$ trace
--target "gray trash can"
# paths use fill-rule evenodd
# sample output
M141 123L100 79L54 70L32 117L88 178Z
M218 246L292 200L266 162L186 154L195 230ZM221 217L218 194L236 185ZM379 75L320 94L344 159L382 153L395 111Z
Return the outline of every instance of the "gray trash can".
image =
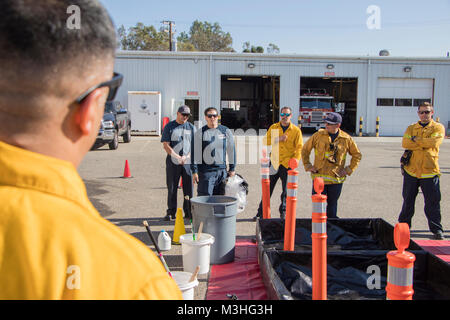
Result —
M226 196L214 196L202 196L191 198L191 204L193 224L195 231L197 233L201 222L203 222L203 232L207 233L215 237L215 241L211 246L210 259L210 264L224 264L234 261L235 251L236 228L237 198Z

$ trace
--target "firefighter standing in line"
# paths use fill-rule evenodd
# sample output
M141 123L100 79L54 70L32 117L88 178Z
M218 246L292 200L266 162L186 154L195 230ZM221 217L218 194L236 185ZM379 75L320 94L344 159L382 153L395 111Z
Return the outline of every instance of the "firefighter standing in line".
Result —
M198 196L205 196L220 195L224 192L223 185L226 181L227 177L231 177L235 175L236 160L235 145L233 134L229 128L218 123L219 114L217 109L213 107L208 107L204 113L207 124L201 128L197 130L191 143L192 156L191 167L193 182L198 184L197 192ZM229 170L226 169L227 161L227 155Z
M183 207L185 218L190 219L192 218L189 199L193 197L193 186L190 165L190 155L191 151L190 145L192 137L194 134L194 127L188 120L191 114L188 106L183 105L178 108L176 119L168 123L164 128L161 139L163 147L167 154L166 161L166 182L168 190L168 194L167 203L168 207L166 216L164 218L166 221L175 220L177 208L177 200L178 186L181 176L183 183L183 197L184 195Z
M299 127L291 123L292 113L292 109L289 107L282 107L280 115L281 121L270 126L263 141L263 145L271 146L270 165L270 197L279 178L282 183L281 203L279 208L280 218L285 219L287 187L289 164L289 159L294 158L300 160L303 143L302 133ZM257 214L253 219L255 220L262 217L262 200L259 205Z
M343 119L340 114L332 112L328 114L325 120L325 129L321 129L310 137L302 149L302 157L305 170L311 172L312 178L320 177L324 179L325 187L322 194L327 195L327 218L337 218L337 205L342 189L343 183L347 176L351 175L357 167L361 159L362 155L352 137L339 129ZM315 148L315 155L314 166L310 161L310 152ZM347 152L352 156L350 164L345 167ZM315 194L314 187L312 193Z
M402 146L407 150L411 150L412 154L408 164L403 167L404 171L403 189L402 193L403 197L403 206L398 221L407 223L411 228L411 221L414 214L415 200L418 193L418 188L420 187L424 196L425 204L424 208L425 214L428 220L429 229L433 234L433 238L439 240L444 240L443 231L441 221L440 202L441 198L439 177L440 173L438 162L439 147L443 140L445 134L445 130L442 124L435 122L432 118L434 111L431 104L425 102L418 107L418 115L421 120L416 123L408 126L402 140Z

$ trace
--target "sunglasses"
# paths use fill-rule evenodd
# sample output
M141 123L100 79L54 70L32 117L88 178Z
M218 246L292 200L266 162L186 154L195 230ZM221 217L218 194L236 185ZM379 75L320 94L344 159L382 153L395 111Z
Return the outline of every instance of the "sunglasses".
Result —
M330 151L333 151L331 152L335 151L336 146L335 145L331 143L330 146Z
M280 113L280 116L283 117L285 116L288 117L292 114L289 113Z
M182 116L186 117L190 117L190 114L182 114Z
M432 112L428 110L425 111L419 111L418 113L422 115L425 114L429 114Z
M337 149L336 145L335 145L332 143L330 143L330 152L332 152L332 153L331 157L328 157L327 160L331 163L336 163L336 157Z
M83 102L93 91L99 88L105 87L109 87L109 92L107 98L107 102L109 101L113 101L120 86L121 86L123 79L123 75L118 73L114 73L113 77L110 81L103 82L91 88L78 97L75 101L75 102L79 104Z
M218 116L218 114L207 114L206 116L209 118L217 118Z

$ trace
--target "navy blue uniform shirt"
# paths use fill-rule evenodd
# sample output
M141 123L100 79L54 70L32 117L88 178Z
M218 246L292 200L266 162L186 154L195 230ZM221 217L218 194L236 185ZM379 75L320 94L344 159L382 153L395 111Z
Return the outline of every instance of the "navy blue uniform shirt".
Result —
M164 128L161 139L161 142L169 142L170 147L174 150L174 152L181 156L184 155L188 155L191 151L191 141L194 134L194 126L189 122L182 124L177 123L175 119L167 124Z
M206 125L194 133L194 138L192 142L192 152L193 154L191 166L192 173L212 171L222 169L226 169L226 157L228 153L229 167L229 171L235 171L236 160L234 140L233 134L226 126L220 125L216 129L211 129Z

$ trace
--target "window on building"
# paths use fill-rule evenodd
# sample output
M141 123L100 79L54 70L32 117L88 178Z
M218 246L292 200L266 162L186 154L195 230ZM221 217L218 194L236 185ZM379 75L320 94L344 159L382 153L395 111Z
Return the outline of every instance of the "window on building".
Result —
M400 107L409 107L413 106L412 101L414 99L402 98L397 98L399 99L395 99L395 106Z
M413 106L417 107L422 104L422 103L427 102L431 104L431 99L414 99L413 102Z
M377 101L377 106L394 106L394 99L392 98L378 98Z

